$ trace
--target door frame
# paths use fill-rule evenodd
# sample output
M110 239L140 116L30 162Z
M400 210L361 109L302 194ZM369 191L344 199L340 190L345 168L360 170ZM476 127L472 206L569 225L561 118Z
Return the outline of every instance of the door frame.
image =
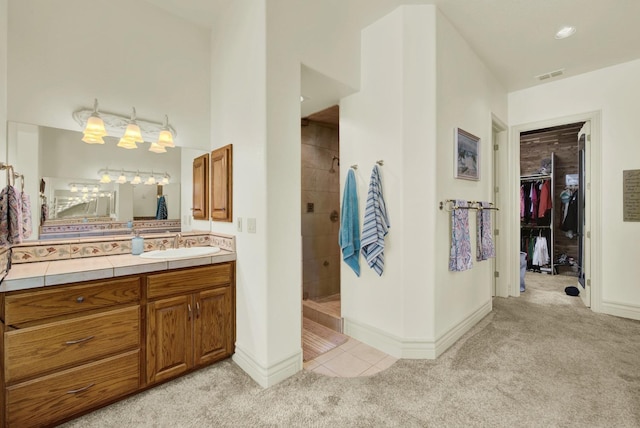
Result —
M509 134L507 125L501 120L496 115L492 114L492 133L493 155L492 191L493 201L500 211L495 211L494 222L494 239L496 250L496 256L493 260L493 271L497 273L493 276L492 296L503 297L509 297L509 273L510 273L508 261L505 256L508 249L508 228L507 217L504 204L508 202L509 186L509 174L506 167L508 164L508 152Z
M602 179L601 156L602 152L601 139L601 111L594 111L511 126L511 137L508 146L508 164L500 166L508 168L509 184L509 197L504 201L509 233L509 241L504 255L508 261L509 271L509 296L520 296L519 279L519 271L520 225L519 211L520 197L519 191L520 163L520 134L523 132L552 127L583 121L591 124L591 141L585 142L590 148L586 166L586 180L587 184L586 195L588 201L587 214L590 221L585 226L585 245L589 245L590 257L584 262L590 266L590 278L584 278L591 283L591 309L595 312L602 312L601 275L602 270L601 243L602 232L601 225L601 187ZM591 238L586 238L587 232Z

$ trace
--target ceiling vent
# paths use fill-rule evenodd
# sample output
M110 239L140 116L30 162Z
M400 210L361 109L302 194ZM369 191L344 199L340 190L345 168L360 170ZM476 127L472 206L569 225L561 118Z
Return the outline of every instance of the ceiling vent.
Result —
M540 74L542 75L535 76L538 80L542 81L555 77L559 76L564 74L564 69L560 69L548 73Z

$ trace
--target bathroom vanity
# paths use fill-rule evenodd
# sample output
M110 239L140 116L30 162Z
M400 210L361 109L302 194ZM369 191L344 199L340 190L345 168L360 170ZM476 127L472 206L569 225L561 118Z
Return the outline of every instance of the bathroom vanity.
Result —
M15 265L0 296L0 314L3 321L3 335L0 347L3 359L1 396L2 400L2 427L50 426L116 401L124 397L228 357L234 352L235 334L235 252L221 251L212 256L178 260L146 260L130 255L107 256L89 259L32 263L27 266ZM95 266L89 273L77 270L78 263L84 260L87 267ZM45 286L31 287L41 276ZM105 278L82 280L93 276L108 276ZM40 263L48 263L47 267L39 270ZM62 282L66 276L72 282ZM65 266L70 268L64 277Z

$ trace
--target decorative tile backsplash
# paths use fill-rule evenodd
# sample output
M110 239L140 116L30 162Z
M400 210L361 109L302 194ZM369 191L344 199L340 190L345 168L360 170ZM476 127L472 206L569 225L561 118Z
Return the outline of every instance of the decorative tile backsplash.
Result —
M11 252L5 249L4 253L0 253L0 270L7 262L10 253L12 263L23 263L58 260L75 258L96 257L131 253L131 238L109 237L90 239L75 239L69 243L58 241L49 243L35 240L33 244L24 243L13 247ZM180 239L180 246L216 246L228 251L235 251L235 236L203 232L184 232ZM165 235L157 234L147 236L141 235L145 238L144 250L148 251L172 247L175 234Z

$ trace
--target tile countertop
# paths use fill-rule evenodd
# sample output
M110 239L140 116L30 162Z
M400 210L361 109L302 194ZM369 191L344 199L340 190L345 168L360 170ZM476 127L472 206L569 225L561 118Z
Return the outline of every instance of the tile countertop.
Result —
M236 260L236 253L220 249L220 252L206 256L171 260L161 259L145 259L130 254L54 261L14 264L5 278L0 285L0 292L5 292L29 289L54 285L131 275L180 268L206 265Z

